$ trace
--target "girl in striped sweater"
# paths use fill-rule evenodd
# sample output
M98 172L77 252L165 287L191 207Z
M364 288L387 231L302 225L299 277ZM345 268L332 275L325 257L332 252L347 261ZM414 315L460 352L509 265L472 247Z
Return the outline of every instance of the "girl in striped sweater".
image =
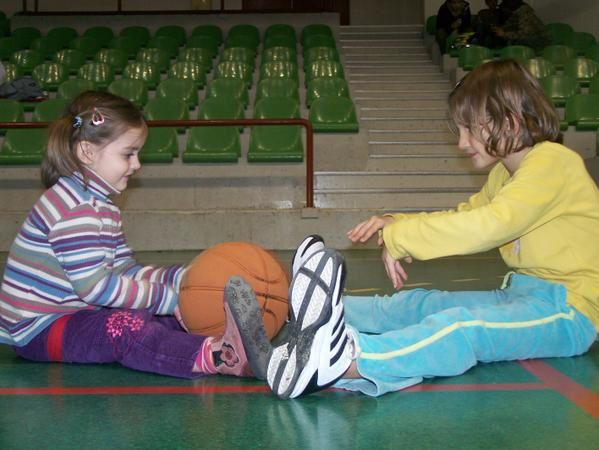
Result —
M247 355L255 351L255 335L265 340L261 323L259 307L250 288L240 279L231 279L225 289L226 330L221 337L208 337L186 334L176 318L179 287L186 267L174 266L160 268L137 264L122 232L121 214L110 198L126 189L129 179L140 167L138 156L147 136L147 126L140 111L129 101L111 94L89 91L75 98L62 118L50 125L47 154L41 168L42 180L47 189L27 217L10 250L0 291L0 343L12 345L18 355L31 360L85 363L105 363L116 362L133 369L186 378L215 373L264 377L263 373L249 365Z

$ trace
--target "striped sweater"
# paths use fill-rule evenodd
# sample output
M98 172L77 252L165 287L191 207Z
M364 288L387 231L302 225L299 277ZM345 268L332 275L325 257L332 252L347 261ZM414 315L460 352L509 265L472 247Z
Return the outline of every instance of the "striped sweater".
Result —
M122 233L120 212L108 196L119 193L96 174L89 171L87 185L80 174L62 178L41 196L26 219L10 250L0 291L0 342L22 347L59 317L85 309L110 308L147 309L158 315L172 314L177 304L179 287L184 270L182 266L159 268L137 265Z

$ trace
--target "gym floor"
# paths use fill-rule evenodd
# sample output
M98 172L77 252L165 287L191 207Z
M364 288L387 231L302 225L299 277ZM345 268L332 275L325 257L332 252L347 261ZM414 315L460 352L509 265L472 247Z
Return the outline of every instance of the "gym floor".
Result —
M361 448L460 449L595 449L599 440L599 346L597 342L588 354L576 358L481 364L459 377L432 379L410 389L376 398L343 391L329 390L294 400L282 401L275 398L261 381L221 376L212 376L190 381L131 371L116 365L77 365L29 362L18 358L8 346L0 346L0 449L51 448L55 449L176 448L347 449ZM490 289L499 286L507 268L494 252L482 255L416 263L409 266L409 286L455 290ZM367 295L392 292L376 250L344 251L348 267L347 292ZM149 252L136 254L139 261L152 264L188 263L198 252ZM282 260L289 266L292 252L278 252ZM1 270L7 255L1 253L0 266Z

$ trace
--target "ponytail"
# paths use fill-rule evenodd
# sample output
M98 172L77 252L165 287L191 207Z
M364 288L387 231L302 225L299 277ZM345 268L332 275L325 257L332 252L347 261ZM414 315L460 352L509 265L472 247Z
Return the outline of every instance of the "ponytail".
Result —
M74 131L72 118L66 115L49 125L48 134L48 148L44 159L41 166L41 179L44 186L48 188L55 184L61 176L68 176L75 172L82 172L83 166L77 155L76 142L72 143Z

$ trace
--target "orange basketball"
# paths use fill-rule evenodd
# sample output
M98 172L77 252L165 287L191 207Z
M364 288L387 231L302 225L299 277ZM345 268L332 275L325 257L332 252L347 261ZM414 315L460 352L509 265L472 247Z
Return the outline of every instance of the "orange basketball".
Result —
M224 304L224 287L231 276L241 276L253 289L263 314L264 324L268 338L274 337L283 325L288 313L288 293L289 281L285 270L280 262L272 253L257 245L246 242L226 242L206 249L191 263L183 278L180 291L179 306L182 319L190 333L211 336L220 335L224 330L225 325Z

